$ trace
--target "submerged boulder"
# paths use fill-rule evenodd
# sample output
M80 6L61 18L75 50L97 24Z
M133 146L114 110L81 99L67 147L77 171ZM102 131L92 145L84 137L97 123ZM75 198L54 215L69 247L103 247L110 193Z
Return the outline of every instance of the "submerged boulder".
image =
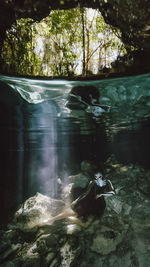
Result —
M61 200L56 200L38 193L26 201L14 215L14 218L6 230L0 230L0 266L5 267L13 266L17 267L21 266L28 267L32 266L39 267L57 267L55 266L69 267L78 266L83 267L92 265L93 267L102 266L114 267L115 266L127 267L134 266L146 267L150 259L149 254L150 233L149 228L149 223L150 215L149 208L150 200L147 194L150 182L150 171L144 169L138 165L128 164L124 165L119 163L113 156L107 163L106 172L108 174L116 189L117 195L110 198L106 199L107 206L103 217L96 219L90 223L88 227L81 226L76 223L71 222L66 218L65 220L57 221L50 225L45 225L37 227L40 222L45 218L53 217L61 212L66 203ZM78 181L80 175L76 175L69 178Z
M47 196L37 193L36 195L26 200L24 204L21 205L20 209L16 212L12 221L10 224L10 228L15 228L26 229L33 228L33 227L38 225L44 221L45 220L50 219L55 216L59 214L62 210L64 208L65 204L63 201L51 198Z

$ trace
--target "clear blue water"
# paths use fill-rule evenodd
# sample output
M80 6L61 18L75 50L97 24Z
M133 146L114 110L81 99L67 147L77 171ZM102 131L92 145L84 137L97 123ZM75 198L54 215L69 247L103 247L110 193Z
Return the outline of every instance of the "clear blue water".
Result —
M7 222L11 217L13 213L24 200L38 192L54 197L59 197L59 187L58 178L61 178L66 184L69 175L80 172L80 165L82 161L87 160L104 164L110 155L114 154L119 162L125 162L138 163L146 168L150 168L150 74L114 79L83 81L53 80L41 80L0 76L0 175L0 193L1 217L1 224ZM111 107L109 112L102 115L98 119L83 111L75 111L69 110L66 106L68 95L73 87L77 85L94 85L99 89L100 95L100 103Z

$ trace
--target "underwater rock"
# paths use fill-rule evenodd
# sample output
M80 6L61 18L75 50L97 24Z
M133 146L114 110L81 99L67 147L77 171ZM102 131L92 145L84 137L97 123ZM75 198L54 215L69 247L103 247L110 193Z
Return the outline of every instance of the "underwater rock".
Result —
M71 184L66 185L62 190L61 196L63 200L67 203L70 202L71 191L73 184L74 183L69 183Z
M36 242L36 246L35 251L37 251L40 255L45 254L48 252L50 252L51 248L57 248L57 244L59 243L59 238L61 237L55 234L52 235L51 233L48 234L44 234L39 237Z
M126 203L120 198L122 197L114 196L113 198L105 197L106 205L106 206L109 211L113 210L115 212L119 215L121 213L125 215L129 215L132 207Z
M71 176L69 176L69 179L71 183L72 183L77 187L85 188L87 185L89 181L89 178L82 173L79 173L79 174Z
M146 264L150 262L150 217L150 213L149 209L150 205L150 201L148 199L145 203L144 208L144 210L142 205L137 205L134 210L134 212L132 215L132 219L131 226L133 230L133 234L131 243L136 256L137 261L139 266L149 266Z
M75 255L72 250L70 245L67 243L65 243L63 247L62 247L60 251L61 253L62 258L62 262L61 262L63 267L67 267L70 266L73 261L75 257Z
M50 266L49 264L52 262L55 256L55 253L51 252L47 254L49 255L46 256L46 264ZM53 261L53 263L54 263L54 262Z
M15 244L17 245L13 244L9 246L2 254L0 260L0 262L2 262L8 258L13 254L15 254L15 252L22 246L19 244Z
M1 253L5 252L10 246L11 244L10 240L5 238L5 240L2 235L1 239L0 248Z
M138 165L136 166L129 164L125 165L117 163L115 158L110 158L106 167L110 178L118 193L113 197L109 198L105 198L107 207L103 216L92 221L87 228L78 225L68 220L57 221L50 225L45 225L41 227L30 227L36 225L35 222L42 220L43 213L51 217L60 212L63 208L65 203L63 201L53 199L38 193L30 199L26 200L17 213L15 213L14 218L9 226L9 230L4 230L0 232L0 266L5 267L17 267L21 266L28 267L54 267L59 266L68 267L79 266L83 267L92 265L93 267L102 266L114 267L115 266L128 267L132 266L147 267L150 260L150 230L149 226L150 216L149 205L150 207L150 201L146 194L141 193L148 193L150 171L144 169ZM80 184L80 179L84 178L81 183L82 187L88 177L83 172L70 178L76 181ZM139 179L138 184L142 190L138 190L137 183L137 176ZM144 183L147 188L143 187L140 182ZM34 221L31 223L32 217Z
M123 238L123 233L119 233L119 232L113 230L113 229L104 226L100 227L99 233L98 231L96 236L93 240L92 247L91 245L91 250L102 255L106 255L116 250L117 245L122 242Z
M1 267L15 267L14 263L10 261L6 262L8 263L1 264Z
M40 258L38 257L33 257L31 258L25 258L23 264L20 266L25 267L31 267L29 266L36 267L40 267L41 266L40 262Z
M71 199L72 201L73 196L76 195L76 191L79 193L77 194L82 193L82 192L87 186L88 185L90 180L89 175L88 175L84 173L78 173L80 174L73 175L68 177L69 183L70 184L68 184L63 188L62 193L62 199L66 202L70 202Z
M120 214L122 210L123 205L124 203L117 199L115 198L117 197L113 198L112 201L110 198L106 198L107 209L110 209L108 210L112 209L118 214Z
M132 259L133 257L130 251L126 253L124 254L126 255L122 255L120 258L120 256L118 257L114 255L110 256L108 263L107 267L108 266L118 266L125 267L129 267L133 266L132 263ZM135 267L139 265L134 265Z
M90 178L97 172L99 171L99 169L93 162L86 160L85 160L81 162L81 170L83 174Z
M59 214L62 210L65 204L63 201L51 198L47 196L45 196L39 193L36 194L36 195L26 200L25 202L15 214L13 219L9 225L10 229L14 228L27 229L32 228L37 225L41 223L45 220L49 219Z

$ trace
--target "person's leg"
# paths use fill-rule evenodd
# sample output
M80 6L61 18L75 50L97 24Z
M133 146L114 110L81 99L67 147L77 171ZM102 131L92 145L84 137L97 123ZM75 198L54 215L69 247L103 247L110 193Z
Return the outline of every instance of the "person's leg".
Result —
M53 224L53 222L64 219L67 219L74 224L77 224L83 227L88 227L91 222L92 222L94 218L92 217L91 217L85 222L81 221L77 216L77 213L72 210L71 208L67 208L67 209L63 211L63 212L56 216L55 216L52 218L48 220L42 221L44 222L39 225L40 227L45 225L49 225Z
M55 216L50 219L46 220L45 220L38 226L50 225L55 221L64 219L70 217L78 215L70 208L66 208L64 211L59 214Z

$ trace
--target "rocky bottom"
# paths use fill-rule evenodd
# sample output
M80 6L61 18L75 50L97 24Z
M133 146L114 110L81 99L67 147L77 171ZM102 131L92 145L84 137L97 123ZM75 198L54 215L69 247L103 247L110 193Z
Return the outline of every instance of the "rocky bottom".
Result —
M43 224L43 226L39 226L44 220L52 218L63 210L69 193L65 188L62 200L53 199L38 193L26 201L15 214L13 219L6 230L1 230L0 235L0 266L9 267L31 267L48 266L52 267L61 266L65 267L74 266L86 267L90 266L95 267L148 267L150 263L150 201L149 197L150 187L150 171L144 169L138 165L128 164L126 165L118 164L113 156L107 161L106 168L106 174L111 180L116 190L116 195L111 197L105 198L107 206L103 216L99 219L92 221L88 227L83 227L67 219L56 221L51 224ZM89 178L81 168L81 173L77 175L70 177L70 180L84 187Z

